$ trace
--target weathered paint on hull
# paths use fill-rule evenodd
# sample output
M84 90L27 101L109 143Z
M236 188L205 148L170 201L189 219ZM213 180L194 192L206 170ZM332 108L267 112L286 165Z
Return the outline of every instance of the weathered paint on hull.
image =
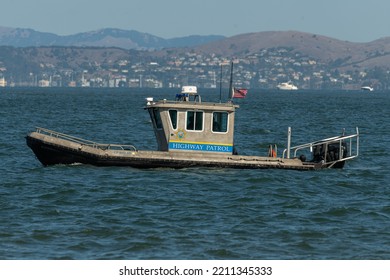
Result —
M140 151L105 150L46 135L36 132L32 132L26 138L27 145L31 148L41 163L45 166L57 164L71 164L76 163L89 164L97 166L127 166L139 168L156 168L160 167L173 168L202 167L236 168L245 169L264 169L271 168L301 170L310 170L324 168L320 163L304 163L297 159L291 159L251 156L211 154L203 154L187 152Z

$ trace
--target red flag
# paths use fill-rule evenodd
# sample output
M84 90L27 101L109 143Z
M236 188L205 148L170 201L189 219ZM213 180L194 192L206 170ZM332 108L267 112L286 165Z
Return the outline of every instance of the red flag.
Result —
M248 91L247 89L240 89L234 88L233 91L233 98L245 98Z

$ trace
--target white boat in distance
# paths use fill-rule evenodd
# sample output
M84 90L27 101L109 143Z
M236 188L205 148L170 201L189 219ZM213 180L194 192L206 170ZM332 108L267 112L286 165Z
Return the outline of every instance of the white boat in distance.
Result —
M372 87L368 86L365 86L361 87L361 90L368 91L374 91L374 89Z
M293 82L290 81L288 82L286 82L278 84L277 87L280 90L298 90L298 87L291 83Z

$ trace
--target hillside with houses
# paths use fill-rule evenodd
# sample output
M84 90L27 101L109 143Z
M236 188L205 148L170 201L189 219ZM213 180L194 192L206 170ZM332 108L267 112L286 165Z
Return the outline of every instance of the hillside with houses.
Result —
M219 86L221 68L223 73L223 85L227 87L229 75L227 64L234 60L234 78L236 86L251 88L274 89L279 83L291 81L301 89L359 89L363 86L370 86L378 90L386 90L390 88L390 38L384 38L368 43L356 43L338 40L320 35L291 31L285 32L265 32L244 34L227 38L220 38L198 44L193 43L186 47L167 47L147 49L99 46L27 46L23 47L9 46L0 46L0 86L80 87L150 87L155 88L178 87L191 84L203 88L215 88Z

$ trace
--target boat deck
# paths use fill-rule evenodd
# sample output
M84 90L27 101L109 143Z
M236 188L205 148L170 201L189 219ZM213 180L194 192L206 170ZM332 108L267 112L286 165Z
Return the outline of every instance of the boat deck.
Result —
M228 168L257 169L276 168L280 169L311 170L323 168L322 163L304 162L297 158L288 159L288 158L235 155L231 155L212 153L200 153L177 151L140 151L131 145L101 144L45 129L39 127L37 131L30 133L26 138L27 144L34 152L43 165L64 164L80 163L101 166L128 166L140 168L155 168L159 167L180 168L193 167L197 166L202 167L219 167Z

